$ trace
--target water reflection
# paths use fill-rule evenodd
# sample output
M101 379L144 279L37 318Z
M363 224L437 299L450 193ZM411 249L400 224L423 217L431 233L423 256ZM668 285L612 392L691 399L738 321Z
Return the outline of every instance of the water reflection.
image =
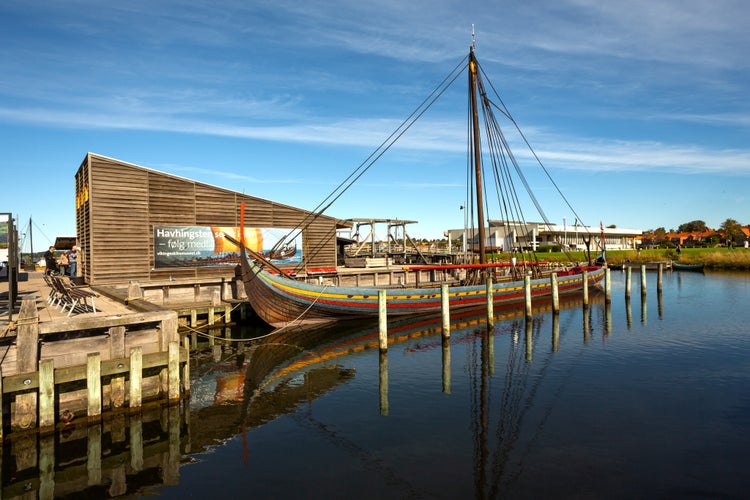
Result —
M12 436L3 442L2 480L2 498L49 498L79 495L90 498L114 497L130 494L150 484L175 485L179 483L179 468L183 453L189 453L189 427L185 418L188 413L185 404L144 406L141 413L113 415L102 422L89 425L73 421L59 428L57 433L44 435L33 433Z
M481 497L496 493L519 434L522 422L533 407L533 400L554 355L564 354L564 328L560 314L552 314L551 303L539 302L534 309L531 321L525 319L523 308L502 308L495 311L493 328L488 330L483 310L455 312L450 320L453 337L443 338L440 316L404 319L388 322L389 352L378 351L378 324L359 322L288 331L258 339L242 339L227 330L206 339L191 335L190 341L197 350L191 352L191 399L179 406L154 406L140 414L115 416L90 427L74 424L51 436L22 436L4 441L3 498L23 496L30 491L44 498L71 495L75 492L94 497L146 494L153 487L180 484L180 463L240 435L243 459L247 462L251 448L251 431L287 415L295 415L304 407L356 379L357 371L347 359L367 352L378 353L378 399L380 416L400 414L404 400L394 400L388 384L404 384L403 376L396 383L389 372L403 363L392 351L400 346L405 355L438 351L442 369L431 376L442 378L442 394L453 396L451 354L458 348L467 350L471 375L468 379L474 441L475 485ZM612 311L603 312L604 295L592 290L586 309L581 300L563 296L560 301L563 311L577 311L567 321L582 319L583 345L590 341L592 315L604 313L603 334L612 331ZM493 393L493 379L505 384L499 396ZM496 345L504 345L501 359L495 359ZM497 366L505 368L498 379L494 379ZM463 384L455 399L460 399L466 388ZM462 383L466 374L457 371Z
M443 336L442 341L442 392L445 394L451 394L451 360L450 339Z
M365 322L283 333L251 340L238 330L218 332L214 339L196 336L191 354L191 398L179 408L155 406L139 415L112 415L92 427L76 422L49 436L17 435L4 440L2 491L3 498L146 496L211 498L221 491L226 497L395 498L609 497L690 496L743 498L747 490L746 470L750 405L750 344L747 333L750 274L726 277L665 275L663 295L652 292L662 321L647 323L646 299L641 299L641 322L633 322L638 302L622 301L625 273L613 278L613 300L609 308L592 292L588 309L580 301L564 302L558 315L542 302L527 323L522 309L496 310L494 327L488 331L483 312L462 311L451 315L451 339L442 339L441 317L423 317L389 322L389 351L380 356L377 325Z
M383 416L388 416L388 356L387 351L381 349L379 353L379 384L380 406L380 414Z

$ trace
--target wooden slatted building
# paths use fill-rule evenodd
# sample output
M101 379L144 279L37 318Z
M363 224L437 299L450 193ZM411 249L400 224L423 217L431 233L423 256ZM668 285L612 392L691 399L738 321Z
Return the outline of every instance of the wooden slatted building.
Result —
M234 275L234 266L161 268L155 267L154 226L205 226L238 227L240 223L240 203L245 201L245 226L261 228L294 228L300 226L309 212L300 209L157 171L92 153L87 153L75 176L76 200L76 228L81 258L81 273L86 283L93 284L122 283L131 280L145 281L174 278L229 277ZM302 263L289 266L297 272L304 268L336 266L336 229L345 222L326 216L320 216L302 232Z

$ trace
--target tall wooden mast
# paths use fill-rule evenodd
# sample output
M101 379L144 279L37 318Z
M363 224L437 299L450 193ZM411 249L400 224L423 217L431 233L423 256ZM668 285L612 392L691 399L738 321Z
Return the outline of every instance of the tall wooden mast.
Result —
M473 149L472 156L474 163L477 210L479 247L479 260L480 264L486 264L485 234L483 204L483 196L481 162L481 147L479 123L479 116L477 99L478 81L478 67L474 53L474 44L472 43L469 56L469 89L471 105L472 133L472 139Z

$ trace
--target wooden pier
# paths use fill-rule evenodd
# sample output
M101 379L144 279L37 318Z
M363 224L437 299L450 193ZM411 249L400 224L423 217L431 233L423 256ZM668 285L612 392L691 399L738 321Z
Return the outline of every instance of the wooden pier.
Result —
M20 309L4 303L0 326L2 333L0 340L0 392L2 399L0 437L37 428L43 435L72 420L96 423L108 412L140 412L143 404L149 401L175 402L189 394L189 349L185 338L181 343L177 311L159 307L139 310L90 290L95 297L95 306L77 310L71 315L50 297L53 290L39 275L19 284Z

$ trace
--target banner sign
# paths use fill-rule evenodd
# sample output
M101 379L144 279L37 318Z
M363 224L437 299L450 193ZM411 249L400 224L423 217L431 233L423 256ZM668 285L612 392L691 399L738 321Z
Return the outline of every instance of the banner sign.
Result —
M240 233L239 227L174 226L155 226L153 239L154 247L154 268L236 266L239 262L239 248L223 236L226 234L239 241ZM301 235L295 241L280 246L276 244L288 233L289 229L269 228L256 228L244 227L245 247L263 254L275 264L294 264L302 262L301 246Z

